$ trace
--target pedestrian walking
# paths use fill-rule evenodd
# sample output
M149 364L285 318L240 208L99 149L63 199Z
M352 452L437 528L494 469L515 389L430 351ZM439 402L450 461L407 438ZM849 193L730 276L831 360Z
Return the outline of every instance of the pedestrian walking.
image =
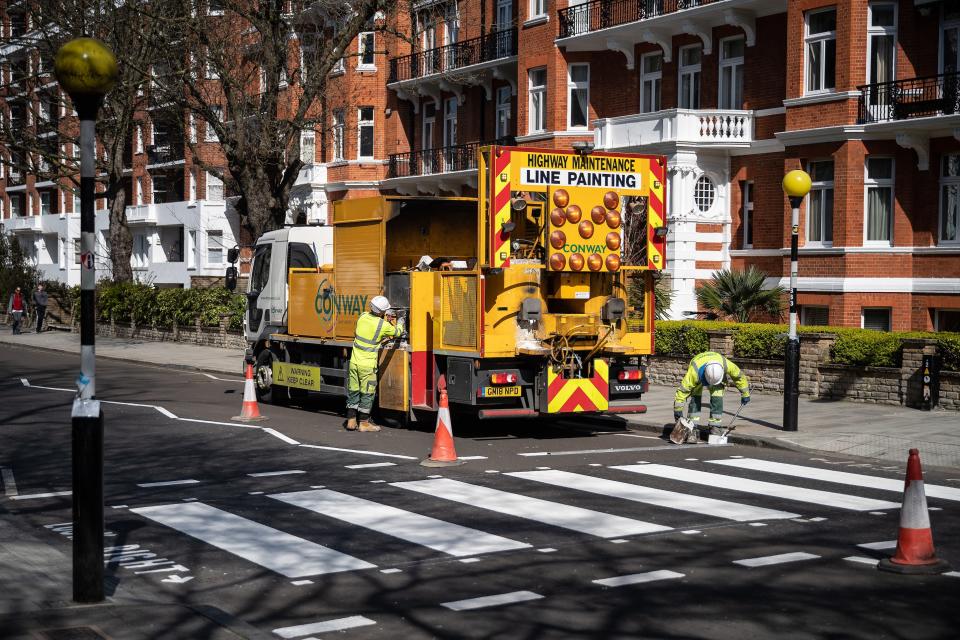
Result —
M23 317L27 310L27 302L21 291L21 287L17 286L9 298L7 310L12 319L12 331L14 335L21 333L21 325Z
M750 400L749 385L747 377L736 364L715 352L705 352L693 357L687 371L675 395L674 410L674 420L678 421L682 416L683 409L689 402L687 418L692 422L693 430L688 441L697 441L697 437L702 405L702 393L705 385L710 393L710 402L709 425L711 433L720 434L723 411L724 392L727 379L732 380L741 394L741 404L747 404Z
M402 326L397 326L394 317L386 317L391 305L385 296L376 296L370 302L368 311L359 316L355 329L355 338L350 358L348 377L347 420L346 429L351 431L372 432L380 431L380 427L369 421L376 390L379 348L382 341L387 338L396 337L402 335Z
M32 297L36 315L36 333L41 333L43 324L45 317L48 301L48 295L44 288L43 283L38 283L36 289L33 293Z

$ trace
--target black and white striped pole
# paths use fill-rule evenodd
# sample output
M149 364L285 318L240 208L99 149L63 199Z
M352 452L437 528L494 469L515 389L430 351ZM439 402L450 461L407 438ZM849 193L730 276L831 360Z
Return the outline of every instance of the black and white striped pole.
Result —
M104 44L94 38L79 38L70 41L60 48L55 59L55 74L61 86L70 96L80 120L80 169L81 235L80 242L81 276L80 309L81 365L77 383L78 391L72 407L73 595L74 602L83 603L101 602L104 598L104 561L103 450L104 419L96 395L95 376L95 128L97 115L104 96L116 83L118 71L115 56Z
M797 298L799 209L804 197L809 193L811 186L811 177L803 170L794 170L787 173L782 182L783 189L789 200L792 209L791 226L791 251L789 317L789 334L785 357L783 431L798 431L798 409L800 362L800 346L797 328L797 313L798 309Z

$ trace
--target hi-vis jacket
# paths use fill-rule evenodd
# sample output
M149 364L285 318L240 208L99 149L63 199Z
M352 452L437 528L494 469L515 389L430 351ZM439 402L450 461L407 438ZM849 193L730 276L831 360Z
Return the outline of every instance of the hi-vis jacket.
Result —
M351 355L351 363L360 368L376 369L378 362L378 352L381 341L385 338L400 336L401 328L392 324L384 318L365 312L358 319L355 330L355 338Z
M704 352L694 357L691 361L687 371L675 395L675 410L682 410L691 394L695 392L699 393L704 384L703 377L703 370L706 365L712 362L720 363L724 367L725 377L724 382L711 388L711 392L718 389L722 393L726 379L732 380L743 397L749 397L748 379L741 371L739 367L717 352Z

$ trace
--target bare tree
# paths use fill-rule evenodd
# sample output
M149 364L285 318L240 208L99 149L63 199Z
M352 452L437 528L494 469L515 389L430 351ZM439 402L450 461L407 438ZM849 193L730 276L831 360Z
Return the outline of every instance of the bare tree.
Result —
M106 95L98 123L97 174L110 212L109 241L112 276L115 281L132 281L131 255L132 241L125 214L128 195L124 175L130 160L126 153L131 143L135 114L145 106L145 89L152 65L167 55L156 23L142 9L142 3L136 0L39 0L25 7L27 17L23 34L17 34L6 44L14 45L24 73L15 76L6 90L8 113L0 127L0 144L8 150L4 162L18 171L26 170L43 180L70 185L78 191L78 154L67 152L67 146L76 151L78 140L78 125L68 98L59 91L52 74L53 59L60 46L74 37L92 36L103 40L118 57L120 74L117 86Z
M378 29L396 0L260 0L159 0L146 9L163 29L166 46L184 53L179 60L171 60L169 73L153 80L159 87L160 100L179 105L187 115L184 121L203 125L203 136L185 135L194 163L222 179L229 191L240 196L236 206L243 224L256 237L283 224L287 215L290 191L302 167L300 144L301 131L316 129L322 118L328 77L359 33L376 21ZM201 146L204 140L215 139L219 144L215 152Z

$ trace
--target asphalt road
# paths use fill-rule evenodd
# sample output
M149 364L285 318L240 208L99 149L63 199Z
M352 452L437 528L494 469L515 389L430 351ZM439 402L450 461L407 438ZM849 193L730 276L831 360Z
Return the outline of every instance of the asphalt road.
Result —
M155 601L211 605L275 638L329 637L333 630L354 638L956 638L958 575L902 576L877 571L872 563L892 550L857 547L896 539L903 472L899 466L736 446L675 446L612 420L454 424L459 456L474 458L462 466L428 470L418 464L433 442L430 431L387 429L377 435L344 432L337 401L312 403L308 408L260 406L270 420L252 426L232 423L243 397L241 380L101 360L96 381L106 417L105 478L109 592L113 598L146 593ZM45 542L69 549L70 495L49 495L70 490L69 410L76 357L15 348L0 355L0 465L17 486L0 497L0 516ZM960 566L960 479L929 472L925 479L938 554Z

